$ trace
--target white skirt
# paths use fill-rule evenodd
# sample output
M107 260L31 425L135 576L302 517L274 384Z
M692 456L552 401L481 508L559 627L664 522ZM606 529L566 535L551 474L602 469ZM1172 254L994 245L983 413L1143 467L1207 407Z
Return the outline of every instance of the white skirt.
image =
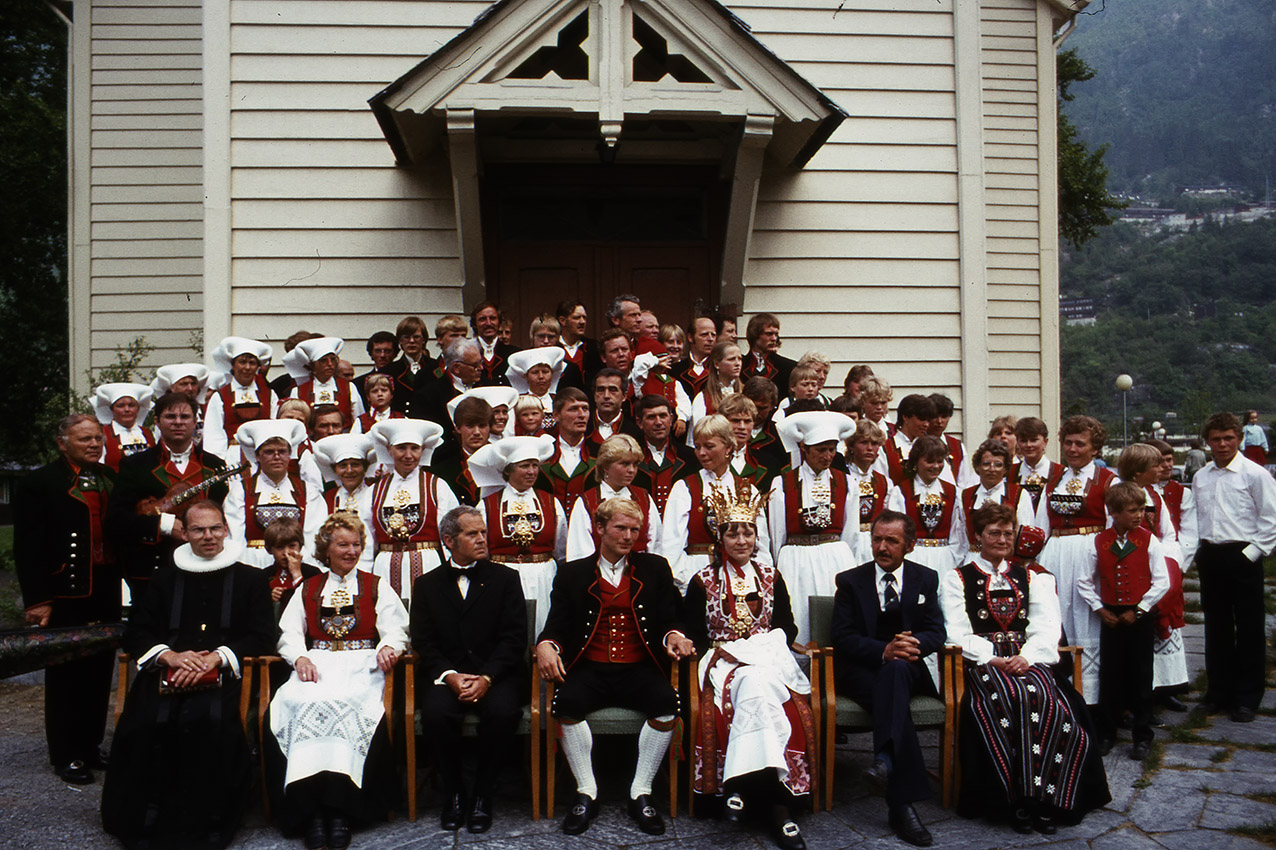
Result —
M1083 652L1082 667L1084 698L1089 705L1097 704L1099 697L1099 649L1101 622L1099 618L1077 591L1077 580L1081 570L1088 568L1090 553L1094 550L1096 534L1079 534L1063 537L1050 536L1038 562L1055 576L1059 600L1062 626L1067 644L1081 646Z
M1153 666L1154 676L1153 688L1171 687L1186 684L1189 680L1185 648L1182 636L1182 629L1172 628L1166 640L1156 640L1154 646Z
M413 552L403 552L398 569L400 585L400 595L407 606L410 602L413 580L411 566ZM371 570L376 576L387 579L393 587L396 577L392 575L392 564L394 552L377 552ZM440 566L441 558L446 556L441 549L425 549L416 553L420 555L422 575ZM360 568L364 568L361 560Z
M536 601L535 637L539 637L543 629L549 612L551 591L558 564L553 560L543 563L521 564L511 564L507 565L519 572L525 599Z
M810 596L833 596L836 590L836 575L855 566L855 559L849 546L840 539L832 542L809 546L787 545L781 548L778 556L777 567L783 578L789 594L794 620L797 627L797 643L804 645L810 640L809 601Z
M290 678L277 692L271 703L271 729L287 761L285 785L325 771L348 775L357 787L361 787L364 765L372 739L384 713L384 675L376 666L376 650L354 650L342 651L310 650L306 656L319 669L316 682L302 682L295 671Z

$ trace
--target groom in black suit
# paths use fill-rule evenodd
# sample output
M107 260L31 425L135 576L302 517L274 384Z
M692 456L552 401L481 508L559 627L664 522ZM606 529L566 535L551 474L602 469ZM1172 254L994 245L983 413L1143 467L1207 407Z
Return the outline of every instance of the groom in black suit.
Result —
M908 707L913 695L936 695L935 685L922 659L942 648L946 637L939 597L937 572L903 558L913 549L917 529L909 516L889 510L881 513L872 525L872 545L874 560L837 575L832 637L835 653L836 688L872 713L874 725L874 762L864 775L870 786L887 797L890 826L901 839L918 846L929 846L933 841L911 804L931 796L924 761Z
M471 833L485 833L491 826L493 785L501 759L513 746L515 729L522 713L524 660L528 647L525 601L520 578L513 569L487 561L487 538L483 513L465 505L449 511L439 524L443 545L452 553L448 563L419 577L414 584L410 616L411 645L420 657L417 679L422 720L443 785L446 801L440 818L443 830L457 830L464 822ZM479 717L478 736L479 760L474 792L467 812L461 769L461 722L466 711L475 711Z

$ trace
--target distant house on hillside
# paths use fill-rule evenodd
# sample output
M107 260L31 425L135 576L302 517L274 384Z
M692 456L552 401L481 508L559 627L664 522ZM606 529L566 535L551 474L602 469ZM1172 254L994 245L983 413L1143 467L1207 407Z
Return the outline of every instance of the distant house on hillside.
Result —
M1092 325L1096 323L1097 315L1097 300L1091 297L1074 297L1068 298L1064 297L1059 299L1059 315L1069 325Z
M361 367L364 338L412 313L428 321L492 297L514 317L520 342L533 315L567 297L584 299L597 330L605 303L617 292L636 291L662 318L686 325L695 300L780 314L786 355L816 347L835 361L834 383L851 363L869 362L903 394L918 389L947 391L958 402L960 426L974 439L992 416L1010 411L1059 421L1055 39L1088 0L728 0L340 0L74 0L71 46L71 375L107 364L116 346L142 334L156 347L151 364L191 359L192 333L211 344L230 332L277 342L300 327L346 337L348 355Z

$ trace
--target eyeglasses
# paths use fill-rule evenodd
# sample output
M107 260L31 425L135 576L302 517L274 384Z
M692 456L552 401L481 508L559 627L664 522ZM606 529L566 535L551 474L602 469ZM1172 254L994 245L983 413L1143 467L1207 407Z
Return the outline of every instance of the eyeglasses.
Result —
M980 535L983 537L993 539L1013 539L1015 532L1012 530L1003 530L987 529Z
M225 534L226 530L225 526L219 525L207 527L189 526L185 529L187 536L193 536L197 537L208 536L220 536Z

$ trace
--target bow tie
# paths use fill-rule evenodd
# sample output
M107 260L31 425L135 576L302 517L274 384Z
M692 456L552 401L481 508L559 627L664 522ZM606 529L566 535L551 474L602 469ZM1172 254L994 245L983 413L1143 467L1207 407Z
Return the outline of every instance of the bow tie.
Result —
M449 571L453 579L456 580L462 577L470 578L472 573L473 566L459 567L449 564Z

